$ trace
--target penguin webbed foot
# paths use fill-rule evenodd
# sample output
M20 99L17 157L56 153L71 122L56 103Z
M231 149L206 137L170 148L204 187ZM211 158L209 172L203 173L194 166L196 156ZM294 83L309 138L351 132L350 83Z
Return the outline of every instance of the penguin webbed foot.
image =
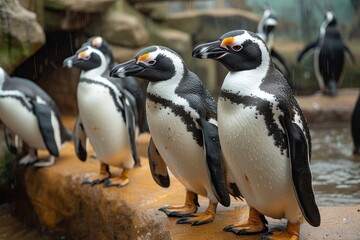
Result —
M37 156L31 155L32 154L27 154L27 155L20 159L18 163L19 165L24 166L30 165L37 161L38 160Z
M104 185L107 187L115 186L116 187L123 187L127 185L130 181L129 178L123 178L119 177L121 178L108 178L104 180Z
M268 230L267 226L263 225L264 226L258 226L252 225L247 222L245 223L237 224L233 224L228 226L223 229L223 231L227 232L231 232L237 235L253 235L267 232Z
M292 223L288 222L287 227L286 229L277 229L273 231L269 232L263 236L262 237L261 239L264 240L298 240L299 238L300 228L300 224L298 223Z
M202 213L190 214L182 216L179 220L176 221L177 224L191 224L191 226L195 226L205 224L213 221L215 216L215 215L209 212L206 212Z
M37 167L48 167L54 165L55 161L56 156L55 158L55 156L50 156L48 160L49 161L39 161L33 164L32 165L32 166Z
M236 234L237 235L252 235L266 232L268 231L267 224L268 223L264 216L254 208L250 207L248 219L242 222L235 223L224 228L223 231L228 232L232 232Z
M110 178L110 173L104 173L106 174L101 174L90 177L86 179L82 182L82 185L84 185L88 184L92 186L102 183L107 179Z
M181 217L186 217L190 216L197 211L197 207L195 208L183 205L181 206L166 206L158 209L158 210L163 212L169 217L178 217L183 218Z

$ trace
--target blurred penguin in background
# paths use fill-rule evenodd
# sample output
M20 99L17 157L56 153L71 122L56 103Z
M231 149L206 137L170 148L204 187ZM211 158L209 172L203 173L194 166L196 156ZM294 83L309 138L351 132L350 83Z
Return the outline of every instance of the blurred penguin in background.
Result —
M352 115L351 124L351 131L354 145L354 149L353 154L356 156L360 157L360 93L359 95Z
M325 15L325 19L321 24L319 37L314 41L307 45L299 54L297 59L298 63L302 60L306 53L310 50L314 49L314 70L321 92L330 96L336 96L337 92L337 88L344 64L344 56L346 52L355 64L355 60L350 50L344 43L340 34L340 32L337 26L337 21L333 12L328 11Z
M273 47L274 37L273 31L277 25L277 18L275 13L273 10L266 6L262 17L257 26L257 33L263 40L266 44L268 48L273 61L275 64L276 68L282 72L286 77L289 77L291 73L290 70L288 63L286 61L283 56L278 53Z

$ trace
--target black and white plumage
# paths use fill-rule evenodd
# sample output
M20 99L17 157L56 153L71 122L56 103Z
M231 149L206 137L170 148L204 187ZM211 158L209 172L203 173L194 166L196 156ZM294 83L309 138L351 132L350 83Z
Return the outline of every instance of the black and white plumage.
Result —
M55 103L48 94L32 81L17 77L11 77L0 67L0 117L1 121L5 126L7 132L11 133L13 137L6 138L9 147L11 145L11 151L16 152L17 144L13 141L18 137L29 147L29 154L20 160L19 164L31 164L37 167L52 166L55 162L55 158L59 156L62 144L66 141L70 141L72 137L71 133L64 128L59 111ZM38 161L37 154L38 149L48 150L50 156L48 161Z
M193 56L199 58L210 58L221 62L229 71L222 85L218 103L218 124L220 141L225 160L241 193L251 208L248 223L235 224L223 229L238 234L252 234L267 231L264 215L274 218L288 218L288 226L287 230L296 236L299 232L299 226L303 216L312 226L320 226L320 214L316 204L312 186L312 179L310 169L311 141L308 127L301 110L293 95L292 91L281 73L274 68L266 45L258 35L244 30L237 30L225 34L216 41L200 45L194 49ZM285 232L273 232L274 239ZM257 226L252 225L251 222L257 222Z
M85 161L87 157L87 150L86 145L87 139L89 139L96 154L96 157L101 163L100 175L92 177L83 182L93 185L104 181L106 186L124 186L129 183L128 173L134 164L140 165L140 160L136 148L136 140L138 132L138 128L136 118L136 99L116 81L109 77L104 77L104 73L108 67L104 54L98 50L89 46L84 46L77 51L76 54L64 60L64 67L70 68L74 66L82 69L77 90L77 96L79 115L74 128L75 136L75 146L77 155L80 160ZM123 174L118 178L110 178L109 165L123 168Z
M142 90L135 79L129 76L130 77L125 77L118 82L123 88L125 90L129 92L135 98L136 102L138 123L140 131L140 133L148 132L148 127L146 122L145 109L145 99ZM111 69L118 64L114 59L112 51L108 43L103 37L99 36L93 36L86 41L82 46L90 46L101 51L105 56L108 67L103 74L104 77L108 77Z
M111 71L111 75L116 77L133 76L148 80L146 108L149 127L152 138L149 144L149 155L150 167L154 179L161 187L168 187L170 183L167 168L168 167L174 175L185 187L187 191L186 204L180 207L171 206L160 209L170 216L182 217L177 223L189 223L193 225L197 225L213 221L218 201L227 207L231 202L226 187L224 177L224 168L221 158L221 151L217 132L216 109L216 103L204 86L200 79L187 68L182 58L171 49L160 46L151 46L140 51L134 59L117 66ZM197 207L197 194L209 198L209 206L205 213L195 214Z
M273 32L277 25L277 18L274 12L270 9L265 9L262 17L259 22L257 26L257 33L263 40L266 44L268 48L273 61L274 62L276 67L284 74L286 74L286 76L290 76L291 72L290 71L289 65L283 56L276 51L273 46L274 39L274 35Z
M337 27L337 21L333 12L326 12L325 19L321 24L319 36L316 40L308 44L299 54L297 60L299 63L305 55L310 50L314 49L314 70L320 89L323 93L331 96L335 96L337 92L337 89L344 65L344 57L346 53L348 54L354 64L355 60L350 50L343 41L339 30Z
M354 145L354 152L353 150L354 155L359 156L360 156L360 94L355 105L354 110L352 114L351 125L351 129L352 137Z

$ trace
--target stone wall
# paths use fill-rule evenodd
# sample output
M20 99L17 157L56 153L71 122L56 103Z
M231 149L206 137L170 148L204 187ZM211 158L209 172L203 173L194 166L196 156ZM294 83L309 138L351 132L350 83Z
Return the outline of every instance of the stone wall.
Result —
M62 69L62 61L76 51L86 39L94 35L101 35L109 42L114 52L115 61L122 62L132 58L142 48L154 44L166 46L175 50L183 57L191 69L200 75L200 79L205 79L210 90L214 91L217 84L218 70L223 71L217 64L209 61L195 61L191 56L191 52L194 46L200 42L213 40L229 30L243 27L251 30L255 30L259 16L240 10L232 10L208 11L194 10L189 13L183 13L169 14L167 1L93 0L0 0L1 18L0 30L1 35L0 42L0 56L0 66L4 67L10 74L28 78L36 82L48 92L55 100L63 114L73 115L77 113L76 102L76 89L79 71L72 69ZM14 23L13 19L17 19L16 28L7 26Z

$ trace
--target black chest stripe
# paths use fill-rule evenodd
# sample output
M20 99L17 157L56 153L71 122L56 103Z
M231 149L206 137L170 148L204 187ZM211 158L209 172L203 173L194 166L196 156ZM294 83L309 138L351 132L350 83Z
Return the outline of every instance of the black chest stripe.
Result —
M34 113L32 107L29 107L29 103L28 105L27 103L24 99L24 97L22 97L15 95L8 95L2 94L0 97L1 98L13 98L18 100L21 104L21 105L25 107L29 112Z
M187 131L192 133L193 137L193 138L197 143L198 145L202 147L203 146L202 131L197 128L195 123L192 118L191 113L185 110L184 106L174 104L172 101L164 99L156 95L148 93L147 96L148 100L149 100L155 103L160 104L165 107L171 108L171 112L180 117L182 122L186 125Z
M108 89L111 96L115 105L117 111L122 113L123 117L124 120L125 118L125 117L123 109L119 102L120 100L121 102L120 97L122 96L117 96L116 92L108 85L104 83L85 78L82 78L81 81L89 84L93 84L102 86ZM89 97L91 97L90 95Z
M255 107L258 113L256 113L256 119L258 114L264 116L266 126L268 130L268 136L273 136L275 146L279 148L282 155L284 154L284 150L289 157L288 150L287 136L283 130L279 128L278 124L275 122L274 115L272 111L273 103L270 102L255 96L242 96L234 94L228 91L223 90L220 94L220 98L224 99L224 102L228 100L232 103L237 104L242 104L250 108Z

